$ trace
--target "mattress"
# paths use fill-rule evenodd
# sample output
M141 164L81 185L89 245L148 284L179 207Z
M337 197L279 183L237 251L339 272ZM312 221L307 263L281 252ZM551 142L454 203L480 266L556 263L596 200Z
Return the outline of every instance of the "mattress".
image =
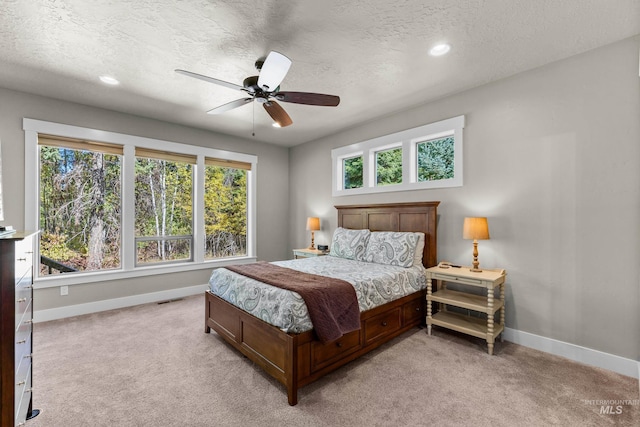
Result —
M353 260L332 256L317 257L273 262L273 264L307 273L336 278L350 283L355 288L360 312L366 311L402 297L420 291L426 287L426 277L422 266L403 267ZM224 268L214 269L209 281L210 291L226 301L266 322L279 328L285 332L299 333L314 329L305 302L297 293L272 286L230 271Z

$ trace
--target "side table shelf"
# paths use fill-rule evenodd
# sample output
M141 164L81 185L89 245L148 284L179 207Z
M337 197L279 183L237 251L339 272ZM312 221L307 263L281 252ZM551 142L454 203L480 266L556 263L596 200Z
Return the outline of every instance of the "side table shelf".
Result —
M481 272L471 272L469 267L451 267L445 268L438 266L426 269L427 281L427 331L430 336L433 324L487 340L488 354L493 354L494 343L496 338L504 331L505 313L505 307L504 303L506 271L501 269L493 270L486 269ZM468 286L486 288L486 296L477 295L458 290L447 289L447 282ZM487 314L487 319L469 316L447 310L448 305ZM433 314L433 303L439 303L440 309L439 313ZM433 291L433 280L437 280L437 291ZM494 317L499 310L499 322L495 322ZM499 298L495 297L495 290L499 288Z

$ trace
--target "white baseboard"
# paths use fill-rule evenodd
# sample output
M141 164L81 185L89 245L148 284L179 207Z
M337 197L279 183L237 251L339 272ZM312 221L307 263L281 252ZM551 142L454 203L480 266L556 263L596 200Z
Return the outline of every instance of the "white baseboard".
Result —
M640 362L569 343L505 327L503 339L520 345L567 358L581 363L606 369L634 378L640 378ZM40 310L34 311L34 322L42 322L115 309L185 297L202 293L208 288L207 284L199 285L163 291L74 305L51 309Z
M548 353L564 357L574 361L601 368L616 372L634 378L640 378L640 361L625 358L611 354L565 342L509 328L505 328L504 333L504 339L511 342Z
M54 320L81 315L103 311L128 307L148 303L163 301L195 295L204 293L208 286L204 284L156 292L136 295L87 303L34 311L34 323Z

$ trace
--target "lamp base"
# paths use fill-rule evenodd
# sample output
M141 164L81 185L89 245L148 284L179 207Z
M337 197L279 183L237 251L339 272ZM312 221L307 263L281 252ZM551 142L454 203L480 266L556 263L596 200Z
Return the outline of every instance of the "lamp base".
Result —
M316 249L314 243L314 232L312 229L311 234L311 245L306 249L310 250L314 250Z
M470 268L471 273L472 272L483 272L481 271L483 270L479 269L478 252L478 247L477 240L474 239L473 244L473 257L472 268Z

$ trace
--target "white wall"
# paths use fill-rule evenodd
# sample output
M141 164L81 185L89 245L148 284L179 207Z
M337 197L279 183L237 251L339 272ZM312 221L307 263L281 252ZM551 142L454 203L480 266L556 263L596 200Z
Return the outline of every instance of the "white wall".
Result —
M257 255L259 259L270 261L288 258L288 149L173 124L57 100L0 88L0 139L2 143L3 178L5 220L0 225L11 225L19 229L24 228L24 134L21 121L24 117L176 142L209 147L250 154L258 155L257 214ZM114 299L207 283L212 268L206 267L191 272L151 276L106 282L79 284L70 287L68 296L60 296L59 288L35 289L34 306L36 311Z
M337 221L332 205L439 200L438 248L439 259L470 265L472 244L462 239L462 223L465 216L488 216L491 240L479 242L480 266L507 269L507 327L635 360L640 356L640 117L639 38L636 37L387 117L290 149L291 247L307 247L309 238L304 221L310 215L322 217L322 230L316 233L316 243L329 243ZM460 188L413 191L332 198L331 193L331 149L463 114L467 117L464 132L464 186Z

